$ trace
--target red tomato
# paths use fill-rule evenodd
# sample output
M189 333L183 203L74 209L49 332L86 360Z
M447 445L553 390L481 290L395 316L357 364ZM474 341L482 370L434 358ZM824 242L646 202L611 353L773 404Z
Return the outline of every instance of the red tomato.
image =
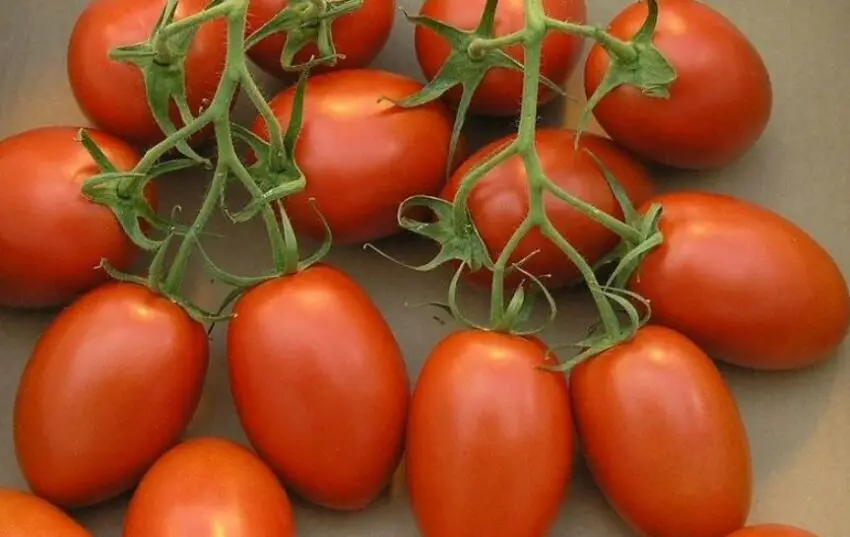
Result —
M144 476L130 503L122 537L170 537L174 536L211 537L292 537L296 535L291 505L287 494L270 469L252 453L243 447L225 439L201 438L186 441L163 455Z
M247 292L234 307L236 316L229 324L227 346L231 388L241 422L253 446L295 492L315 504L338 510L358 510L370 504L388 483L400 459L408 407L409 383L401 350L381 313L362 289L344 273L328 266L315 266L293 276L272 280Z
M395 0L364 0L361 7L356 11L342 16L335 20L332 26L333 38L337 53L344 55L333 67L322 65L315 68L314 72L360 68L368 66L380 52L387 42L394 24L396 5ZM266 72L280 78L288 78L292 76L284 71L281 66L281 56L286 40L286 34L278 33L261 40L247 52L249 57ZM289 5L289 0L251 0L248 15L247 35L252 34ZM315 44L310 44L301 50L295 57L295 63L304 63L319 55L319 51Z
M713 362L692 342L677 332L662 327L646 326L634 338L577 366L570 376L570 387L577 429L589 468L607 499L629 525L642 537L717 537L743 527L750 509L752 490L752 469L747 433L732 395Z
M550 530L570 486L574 459L574 437L567 384L563 376L539 369L547 360L547 351L540 342L499 333L468 330L450 335L434 349L423 367L413 396L408 428L406 461L408 486L414 513L423 537L541 537Z
M377 70L346 70L313 77L307 82L303 129L297 145L296 160L308 179L305 191L287 199L285 205L296 231L319 241L326 231L316 212L311 197L327 220L337 244L369 242L400 232L397 220L398 207L408 197L419 194L436 195L445 182L453 118L445 107L437 102L413 109L396 108L388 101L380 101L383 97L398 100L417 92L422 86L417 82L399 75ZM288 125L293 103L294 87L279 93L270 103L280 124ZM267 124L259 117L253 128L258 135L267 138Z
M616 177L634 203L639 206L652 194L653 188L648 173L639 162L619 149L608 139L587 133L582 135L579 151L575 149L575 132L568 130L540 129L537 133L537 148L547 177L563 190L607 213L622 220L623 214L598 164L584 151L591 151ZM468 205L473 220L493 259L497 259L528 213L529 201L527 176L521 157L513 157L495 168L473 188ZM591 264L618 245L619 237L548 192L544 200L546 211L554 226ZM535 229L526 236L510 259L513 264L532 255L522 267L536 276L548 276L544 282L551 289L569 284L579 277L578 269L560 249ZM513 139L514 135L490 144L476 153L458 169L442 193L444 199L453 200L463 179L475 166ZM478 271L472 276L477 283L489 285L491 278L490 271ZM508 283L515 283L522 279L520 273L513 272Z
M79 105L86 116L98 126L137 144L151 145L165 138L149 108L142 72L137 66L110 59L108 55L114 48L147 42L167 0L92 0L85 9L75 24L69 43L67 65L72 90ZM194 115L207 106L214 96L224 67L226 52L226 22L220 19L201 25L194 38L185 63L187 99ZM203 10L208 4L209 0L180 0L174 19L179 20ZM172 106L172 119L179 128L182 124L176 106Z
M92 537L92 535L62 511L46 501L31 494L14 490L0 488L0 534L4 537Z
M737 531L726 537L817 537L817 535L805 530L788 525L774 524L762 524L748 527Z
M500 68L490 70L476 92L470 108L473 113L498 116L513 115L519 112L522 98L523 75L519 72ZM560 32L551 32L545 40L542 51L541 75L558 84L565 83L577 64L582 45L581 39L574 35ZM474 30L480 23L486 0L425 0L419 15L427 16L463 30ZM418 61L426 78L433 80L452 52L449 42L430 29L417 25L415 32L415 45ZM502 36L523 30L525 23L525 11L524 2L504 1L497 5L495 24L495 36ZM585 24L587 14L584 0L543 0L542 4L547 15L558 20ZM542 104L553 100L558 94L548 89L541 89L537 102ZM514 46L505 50L509 55L520 62L525 61L522 46ZM461 94L460 87L446 93L447 100L455 105L459 102Z
M38 308L64 305L80 294L107 280L107 272L97 268L104 257L118 269L127 270L140 252L126 235L110 209L91 202L83 196L80 189L86 180L100 171L90 155L77 139L79 129L68 127L37 128L0 141L0 188L4 194L0 198L0 251L2 255L0 266L0 306ZM101 132L89 131L91 136L120 171L132 169L140 158L133 148L121 141ZM151 187L149 199L155 204L154 191Z
M802 368L826 359L845 338L850 327L850 293L840 269L827 251L795 224L769 210L733 197L711 193L681 192L657 196L646 203L659 203L664 207L660 225L665 243L648 255L631 283L631 288L651 301L653 322L678 330L693 340L712 357L745 367L768 370Z
M208 361L208 343L205 330L174 303L136 284L114 283L91 291L62 312L41 336L23 373L14 408L14 439L19 465L33 492L53 503L70 509L103 502L132 488L156 459L177 442L193 416L201 394Z
M666 165L684 168L720 168L736 160L755 144L765 129L772 110L772 90L769 74L758 52L746 37L729 20L706 4L694 1L661 0L654 44L677 71L677 79L670 88L670 99L662 99L646 96L639 88L622 86L601 100L594 113L600 125L615 140L642 157ZM611 23L608 31L615 37L629 41L637 32L647 16L646 2L631 2ZM585 64L584 80L586 95L593 95L609 66L609 56L598 44L593 46Z

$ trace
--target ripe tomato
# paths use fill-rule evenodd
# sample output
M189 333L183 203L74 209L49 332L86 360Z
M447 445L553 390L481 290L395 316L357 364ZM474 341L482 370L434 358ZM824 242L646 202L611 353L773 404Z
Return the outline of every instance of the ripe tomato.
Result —
M165 138L149 108L146 91L141 70L135 65L109 59L109 52L118 47L141 43L148 40L167 0L93 0L87 6L75 24L68 46L67 68L73 93L84 114L96 125L125 139L141 145L151 145ZM226 53L226 24L224 20L217 20L201 25L194 38L185 63L187 100L193 114L198 114L212 99L217 89L224 66ZM208 4L208 0L180 0L174 19L179 20L203 10ZM177 127L182 126L176 106L172 106L172 119Z
M523 75L519 72L500 68L490 70L475 93L470 108L473 113L496 116L513 115L519 112L522 98ZM542 51L541 75L558 84L565 83L576 65L581 51L582 41L577 36L560 32L551 32L545 40ZM480 23L486 0L425 0L419 15L427 16L465 31L474 30ZM415 47L418 61L426 78L431 81L443 66L452 51L448 41L430 29L417 25L415 32ZM495 35L502 36L523 30L525 23L525 11L524 2L499 2L496 10ZM546 15L559 20L585 24L587 14L584 0L542 0ZM525 61L522 46L512 46L504 51L520 62ZM553 100L558 94L548 89L541 89L537 102L542 104ZM461 94L460 87L446 93L447 100L455 105L459 102Z
M335 20L332 26L334 42L337 53L345 56L332 67L323 64L314 68L314 72L360 68L368 66L385 46L394 24L396 5L395 0L364 0L361 7L356 11L342 16ZM261 40L248 51L249 57L266 72L280 78L292 77L281 68L281 55L286 42L286 34L278 33ZM289 5L289 0L251 0L248 14L247 35L252 34ZM310 44L301 50L295 57L295 63L305 63L312 57L319 57L319 51L315 44Z
M107 280L108 274L98 267L104 257L117 269L126 270L134 262L139 252L109 209L89 201L81 192L82 183L100 171L93 159L77 139L78 129L68 127L37 128L0 141L0 187L4 195L0 198L0 251L2 255L0 266L0 306L34 308L53 307L66 304L78 295ZM134 149L120 140L101 132L88 132L119 170L131 170L140 158ZM155 193L151 188L148 199L155 204Z
M370 504L387 485L400 459L408 409L409 383L401 351L387 323L366 294L352 279L334 268L318 265L294 275L266 282L245 294L235 306L235 316L228 328L227 348L231 388L243 428L254 447L294 491L313 503L333 509L358 510Z
M211 537L295 537L295 527L290 500L272 471L250 451L228 440L212 438L200 438L186 441L164 454L145 475L130 502L122 537L169 537L174 536Z
M46 501L31 494L14 490L0 488L0 534L4 537L92 537L92 535L62 511Z
M664 207L660 225L665 242L646 257L630 284L632 289L651 301L653 322L675 329L692 339L712 357L745 367L768 370L802 368L826 359L845 338L850 327L850 293L840 269L827 251L795 224L769 210L729 196L709 193L682 192L659 195L646 203L659 203Z
M608 139L588 133L582 135L579 149L575 150L575 132L570 130L540 129L537 133L537 148L547 177L563 190L613 216L623 219L622 211L597 163L584 151L591 151L617 178L634 204L641 205L652 193L653 187L646 169L631 156L623 152ZM529 211L528 183L525 168L520 157L512 157L492 170L472 190L468 203L470 214L493 259L497 259ZM592 264L619 244L618 236L548 192L544 201L547 214L555 227ZM579 277L578 269L560 249L536 229L526 236L510 259L512 263L528 258L523 268L535 276L548 276L544 282L550 290L571 283ZM444 199L454 200L463 179L475 166L513 139L516 135L494 142L481 149L460 166L441 194ZM492 275L488 271L477 271L472 280L488 286ZM507 282L516 284L521 278L521 273L513 272Z
M642 537L717 537L743 527L750 509L752 489L752 469L747 433L732 395L713 362L690 340L667 328L646 325L633 339L584 362L574 369L570 378L570 387L577 429L589 468L607 499L629 525Z
M208 359L208 343L205 330L174 303L137 284L115 283L100 287L79 299L61 313L40 337L21 379L14 408L14 441L20 469L34 492L54 504L70 508L83 507L104 501L131 489L159 456L176 443L192 418L202 390Z
M621 86L602 99L593 112L600 125L613 139L644 158L666 165L694 169L723 167L742 156L761 136L771 115L772 91L769 74L757 50L731 22L711 7L702 2L661 0L654 44L677 71L677 79L671 87L669 100L646 96L638 88ZM631 2L611 23L608 31L615 37L626 40L631 39L642 25L647 15L646 2ZM587 96L593 95L609 66L609 56L598 44L593 46L585 63L584 82Z
M445 107L437 102L413 109L396 108L388 101L379 101L384 97L398 101L417 92L422 86L417 82L399 75L377 70L347 70L311 77L306 87L303 129L296 150L296 159L308 180L306 189L300 194L287 198L285 205L296 231L319 241L325 235L324 225L316 213L311 198L327 220L336 243L358 243L376 240L399 232L397 213L399 205L408 197L419 194L436 195L445 182L453 118ZM277 95L270 103L280 123L288 126L295 90L291 88ZM253 130L260 136L268 138L266 122L258 118Z
M547 351L539 341L492 332L469 330L450 335L434 349L423 367L413 396L408 428L406 461L408 485L414 514L423 537L456 537L478 535L493 537L540 537L549 531L561 506L571 482L574 454L574 439L567 383L562 375L540 370L547 358Z
M762 524L745 528L737 531L726 537L816 537L818 536L806 530L787 525L777 524Z

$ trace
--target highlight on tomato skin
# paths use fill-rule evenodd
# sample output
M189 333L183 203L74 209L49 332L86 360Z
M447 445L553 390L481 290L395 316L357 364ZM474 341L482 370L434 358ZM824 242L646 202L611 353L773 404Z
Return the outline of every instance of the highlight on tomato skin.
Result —
M93 537L91 533L86 530L67 514L55 506L31 493L9 488L0 488L0 536L9 537Z
M818 537L817 535L804 529L793 526L782 524L759 524L743 528L725 537Z

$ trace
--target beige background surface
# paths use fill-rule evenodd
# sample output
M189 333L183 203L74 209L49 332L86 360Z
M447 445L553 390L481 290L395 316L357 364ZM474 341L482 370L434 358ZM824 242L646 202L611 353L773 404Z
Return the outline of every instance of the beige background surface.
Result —
M673 174L661 184L726 191L764 204L799 223L832 252L846 274L850 274L850 115L847 105L850 57L850 2L814 0L804 3L787 0L713 0L709 1L739 25L763 53L774 80L775 110L768 131L756 148L735 166L715 174ZM804 526L824 537L846 537L850 523L850 347L846 345L838 357L823 366L798 373L761 374L728 368L723 369L738 398L750 432L756 472L756 489L751 521L780 521ZM65 46L74 20L86 0L2 0L0 27L0 137L29 128L58 123L81 124L82 119L69 90L64 67ZM454 326L435 321L433 310L406 308L405 303L442 298L447 280L445 271L424 276L397 267L357 248L338 249L332 257L368 288L389 319L405 351L412 375L416 375L429 349ZM11 435L13 402L17 381L34 342L52 315L0 311L0 485L25 487L15 462ZM364 513L342 516L301 505L296 512L302 537L412 537L417 535L406 501L382 499ZM629 535L579 466L573 491L553 535L577 537L625 537ZM202 406L188 434L195 435L223 435L243 441L226 389L222 331L215 332L212 368ZM262 231L249 227L233 231L213 246L228 267L241 272L259 271L266 258ZM376 65L420 77L412 52L411 27L399 19L393 39ZM575 336L588 322L592 307L583 297L562 297L562 318L550 332L561 340ZM124 499L76 515L99 537L118 537ZM203 186L198 179L171 180L164 188L166 204L183 204L190 214ZM588 0L592 22L605 23L625 1L621 0ZM222 290L197 276L189 288L196 298L210 304L222 296ZM406 238L383 244L393 254L411 257L421 245ZM575 114L550 106L547 123L559 123ZM486 138L506 126L489 124L481 128ZM413 10L420 2L409 0L400 3ZM480 296L471 307L484 307Z

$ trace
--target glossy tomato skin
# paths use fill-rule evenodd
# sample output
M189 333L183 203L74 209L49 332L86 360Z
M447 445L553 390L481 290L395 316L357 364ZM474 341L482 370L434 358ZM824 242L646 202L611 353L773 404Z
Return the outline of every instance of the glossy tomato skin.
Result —
M104 257L118 270L127 270L140 252L126 235L110 209L93 203L83 196L81 189L86 180L100 171L88 152L77 140L79 129L71 127L46 127L19 133L0 142L0 187L4 195L0 198L0 251L2 255L0 266L0 307L41 308L65 305L78 295L107 280L108 274L98 267ZM140 157L132 147L120 140L102 132L90 130L90 135L118 169L129 170L135 166ZM148 194L152 205L156 206L156 194L152 184Z
M90 533L61 510L48 502L34 495L20 491L9 489L0 489L0 534L4 537L93 537Z
M541 342L498 333L469 330L452 334L437 345L424 365L412 398L406 453L407 480L414 514L423 537L544 537L551 528L571 483L574 455L574 435L567 384L563 375L538 369L547 361L547 351Z
M490 70L475 93L470 108L473 113L494 116L516 115L520 109L522 94L522 73L500 68ZM542 51L541 74L558 85L565 83L577 64L583 41L571 34L551 32L545 40ZM474 30L479 24L487 0L425 0L419 13L466 31ZM426 78L433 80L451 54L451 47L446 40L430 29L417 24L415 32L415 47L418 61ZM500 2L496 10L495 29L496 36L502 36L523 30L525 23L525 10L523 2ZM559 20L585 24L587 16L585 0L543 0L543 6L547 15ZM540 89L538 102L543 104L553 100L558 94L548 89ZM524 54L521 46L514 46L505 50L509 55L520 62L524 62ZM447 100L455 105L459 102L461 93L457 87L446 94Z
M793 526L781 524L761 524L745 528L732 533L726 537L819 537L813 533Z
M710 193L682 192L658 195L645 204L660 203L663 208L660 227L665 242L646 257L630 284L631 289L651 301L653 322L675 329L692 339L712 357L745 367L764 370L798 369L825 360L846 337L850 326L850 295L845 277L828 252L794 223L767 209L730 196Z
M109 52L118 47L138 44L148 40L167 0L92 0L85 9L74 26L68 48L67 69L73 93L84 114L96 125L133 143L145 146L154 144L165 138L149 108L142 72L136 65L109 59ZM216 91L224 66L226 54L226 23L222 18L202 25L195 36L186 61L186 83L188 104L194 115L208 106ZM179 20L203 10L208 4L208 0L180 0L174 19ZM171 116L177 127L183 125L174 105Z
M395 0L364 0L360 8L335 20L332 26L333 38L337 53L345 56L332 67L324 64L315 67L313 72L325 72L333 70L353 69L367 67L381 51L387 42L394 24L396 5ZM286 42L286 34L278 33L261 40L247 52L249 56L258 66L271 75L284 79L292 78L293 74L283 70L281 66L281 55ZM246 35L252 34L289 5L289 0L251 0L249 9ZM302 49L295 57L295 63L305 63L313 57L319 58L319 49L313 43Z
M749 40L726 18L707 4L695 1L661 0L654 44L677 70L677 79L671 87L669 100L646 96L637 88L622 86L603 98L594 111L596 120L612 138L643 158L669 166L693 169L720 168L738 159L757 142L769 122L773 101L770 77L762 58ZM636 34L647 16L646 2L631 2L610 24L609 32L617 38L628 40ZM589 97L596 90L609 66L608 54L596 44L591 50L585 64L584 79L586 93Z
M41 336L26 367L19 386L14 411L14 441L19 465L33 492L53 503L66 508L84 507L110 499L132 488L158 457L177 442L193 416L201 394L208 361L208 343L205 330L174 303L137 284L112 283L89 292L62 312Z
M744 526L750 508L752 491L752 464L747 433L732 395L712 360L691 341L677 332L659 326L645 326L633 339L576 366L570 377L570 387L577 430L589 468L604 494L626 522L642 537L710 537L727 534Z
M296 537L295 526L289 497L274 474L257 456L245 448L228 440L216 438L195 438L176 446L161 457L144 476L130 503L122 537L169 537L179 535L197 537Z
M654 188L647 171L635 158L620 149L607 138L587 133L582 135L578 151L575 147L575 132L571 130L539 129L537 133L537 148L547 177L566 192L621 220L623 215L601 169L587 151L593 153L615 176L635 205L640 205L652 195ZM472 190L468 204L471 216L493 259L497 259L529 211L528 179L520 157L512 157L489 172ZM620 237L548 192L544 199L545 209L554 226L592 264L618 245ZM535 276L546 276L545 283L550 290L575 282L580 276L578 269L560 249L535 229L527 235L511 258L513 264L527 258L523 268ZM454 200L463 179L478 164L513 140L512 136L491 143L474 154L458 168L440 195L445 199ZM488 286L492 277L487 270L473 273L473 281ZM522 278L515 271L507 281L515 283Z
M246 293L235 306L235 319L229 324L227 346L231 388L243 428L256 450L295 492L315 504L338 510L360 510L372 502L386 486L398 464L403 447L409 395L409 382L400 347L381 313L355 281L337 269L319 264L297 274L265 283Z
M285 206L297 232L321 241L325 233L324 225L317 215L311 198L327 220L336 243L359 243L372 241L400 232L397 217L398 206L408 197L419 194L437 195L445 182L453 118L447 109L437 102L411 109L396 107L382 97L398 100L415 93L422 87L420 83L399 75L378 70L346 70L312 77L307 84L303 128L296 150L296 160L308 179L305 191L286 199ZM293 103L294 89L290 88L277 95L270 103L281 125L288 125ZM268 137L266 123L258 118L253 131L264 138Z

